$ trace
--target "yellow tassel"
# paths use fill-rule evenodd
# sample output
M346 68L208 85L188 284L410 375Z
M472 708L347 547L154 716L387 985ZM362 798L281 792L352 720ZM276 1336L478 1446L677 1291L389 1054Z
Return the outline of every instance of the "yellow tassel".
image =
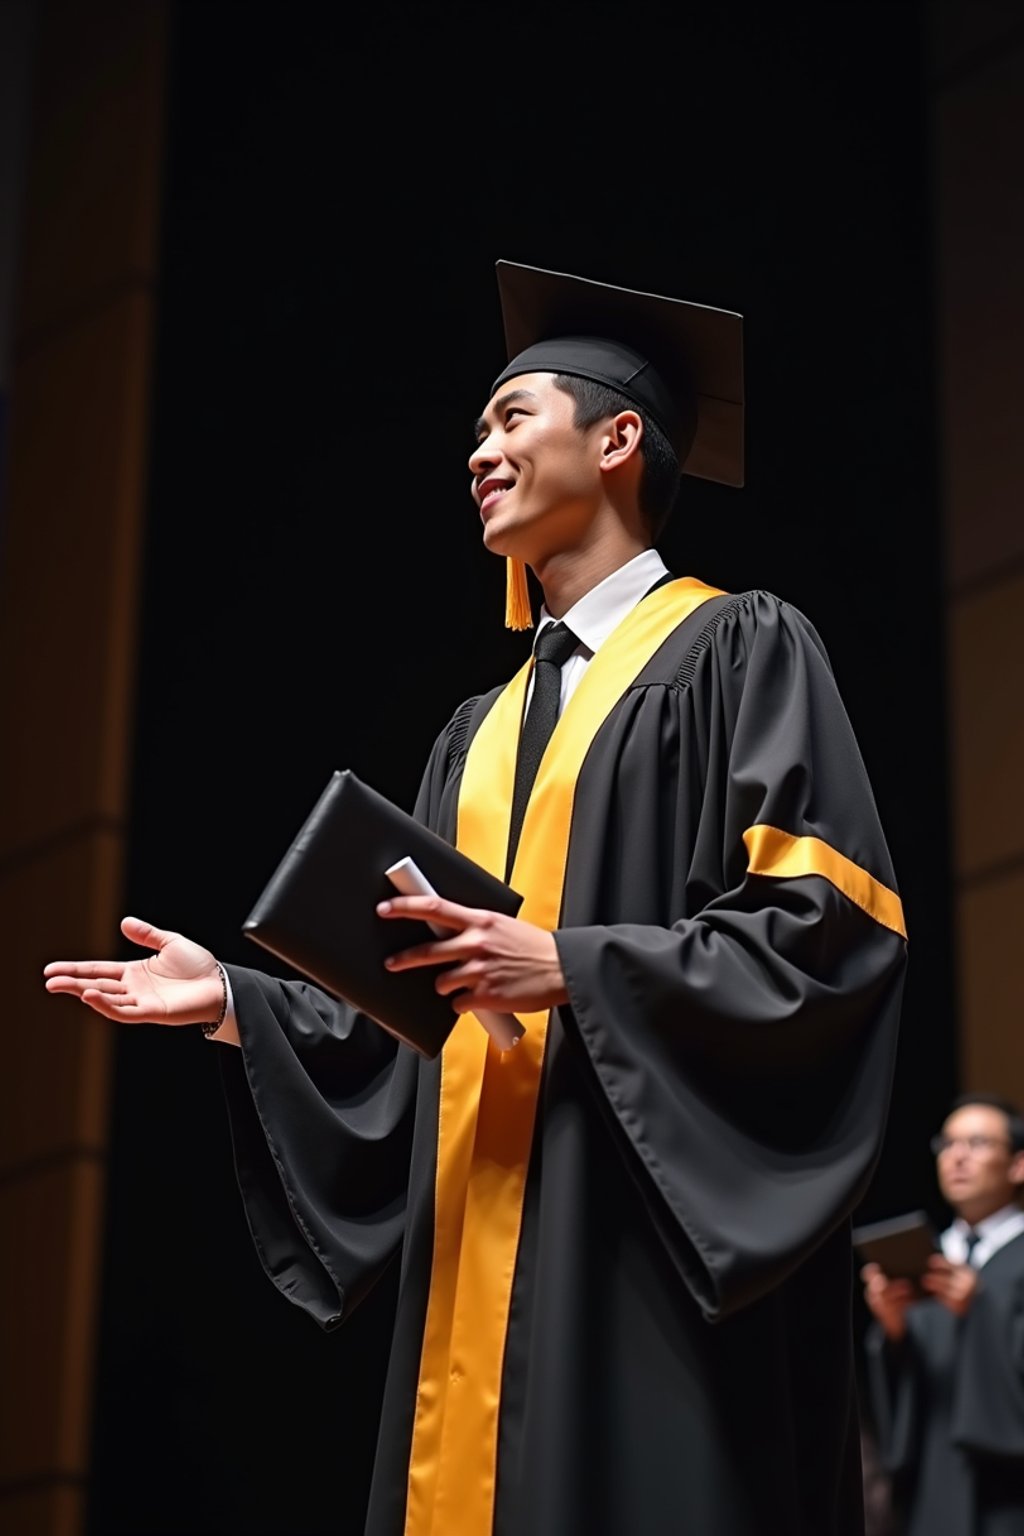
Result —
M533 619L525 564L508 556L506 563L506 607L505 626L514 630L525 630L533 627Z

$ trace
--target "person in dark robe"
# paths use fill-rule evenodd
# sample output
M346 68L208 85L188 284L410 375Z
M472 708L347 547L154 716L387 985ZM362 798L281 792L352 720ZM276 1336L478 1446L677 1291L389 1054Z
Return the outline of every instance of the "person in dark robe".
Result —
M876 1262L863 1266L864 1296L873 1318L866 1339L869 1389L882 1463L891 1477L893 1498L907 1536L1024 1536L1024 1209L1024 1121L1014 1105L996 1095L964 1095L955 1102L934 1142L939 1187L954 1216L918 1285L887 1276Z
M864 1520L853 1329L850 1218L877 1164L890 1096L907 947L902 907L871 787L821 638L805 614L767 590L730 593L667 570L655 546L685 472L741 485L743 398L739 315L506 262L497 265L508 356L485 401L468 467L486 549L507 561L510 626L533 624L527 567L542 588L535 651L512 679L459 706L430 749L413 814L524 896L516 918L421 895L381 903L380 921L422 919L444 932L398 954L394 969L430 968L454 1015L442 1052L428 1059L352 1007L316 987L228 963L181 934L126 917L123 934L152 953L142 960L51 962L45 984L118 1021L200 1025L219 1042L238 1179L260 1260L277 1288L327 1330L344 1324L388 1264L402 1267L366 1531L379 1536L863 1536ZM554 664L557 722L545 747L535 746L529 712ZM525 1030L517 1045L500 1051L476 1012L515 1013ZM554 624L568 626L568 647L555 662L542 659Z

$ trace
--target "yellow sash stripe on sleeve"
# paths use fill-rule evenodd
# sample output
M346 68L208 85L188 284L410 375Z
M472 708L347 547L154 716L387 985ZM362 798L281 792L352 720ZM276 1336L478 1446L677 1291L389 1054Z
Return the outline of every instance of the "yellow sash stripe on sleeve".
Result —
M781 878L794 878L810 875L822 876L879 924L891 929L906 939L907 934L901 900L898 895L866 871L823 841L813 836L795 836L770 825L760 824L750 828L742 835L748 854L748 869L751 874Z
M473 1014L461 1015L442 1053L437 1155L434 1246L409 1468L405 1536L491 1536L495 1493L499 1412L505 1343L527 1173L549 1016L546 1011L520 1016L527 1032L512 1052L500 1053ZM718 590L688 578L667 583L639 603L599 649L558 722L541 763L526 812L510 884L524 896L520 918L551 931L559 924L575 784L590 743L612 708L675 627ZM459 795L457 845L496 875L504 871L519 730L531 662L527 662L494 703L471 743Z

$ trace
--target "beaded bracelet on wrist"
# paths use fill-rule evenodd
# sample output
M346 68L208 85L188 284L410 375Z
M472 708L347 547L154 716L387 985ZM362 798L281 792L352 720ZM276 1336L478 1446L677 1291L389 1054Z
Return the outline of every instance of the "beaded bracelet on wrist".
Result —
M228 1000L228 991L226 973L220 962L216 962L222 988L222 998L217 1021L201 1023L202 1034L208 1038L216 1033L222 1025L226 1016Z

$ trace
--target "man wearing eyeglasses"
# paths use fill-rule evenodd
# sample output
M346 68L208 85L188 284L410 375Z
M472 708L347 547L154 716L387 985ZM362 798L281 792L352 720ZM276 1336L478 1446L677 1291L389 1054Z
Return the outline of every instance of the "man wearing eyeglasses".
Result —
M865 1300L874 1320L867 1334L868 1388L883 1462L893 1478L894 1503L904 1514L906 1536L1024 1536L1024 1208L1024 1120L1014 1105L996 1095L980 1094L957 1098L932 1145L941 1194L954 1216L918 1285L887 1276L876 1263L862 1269Z

